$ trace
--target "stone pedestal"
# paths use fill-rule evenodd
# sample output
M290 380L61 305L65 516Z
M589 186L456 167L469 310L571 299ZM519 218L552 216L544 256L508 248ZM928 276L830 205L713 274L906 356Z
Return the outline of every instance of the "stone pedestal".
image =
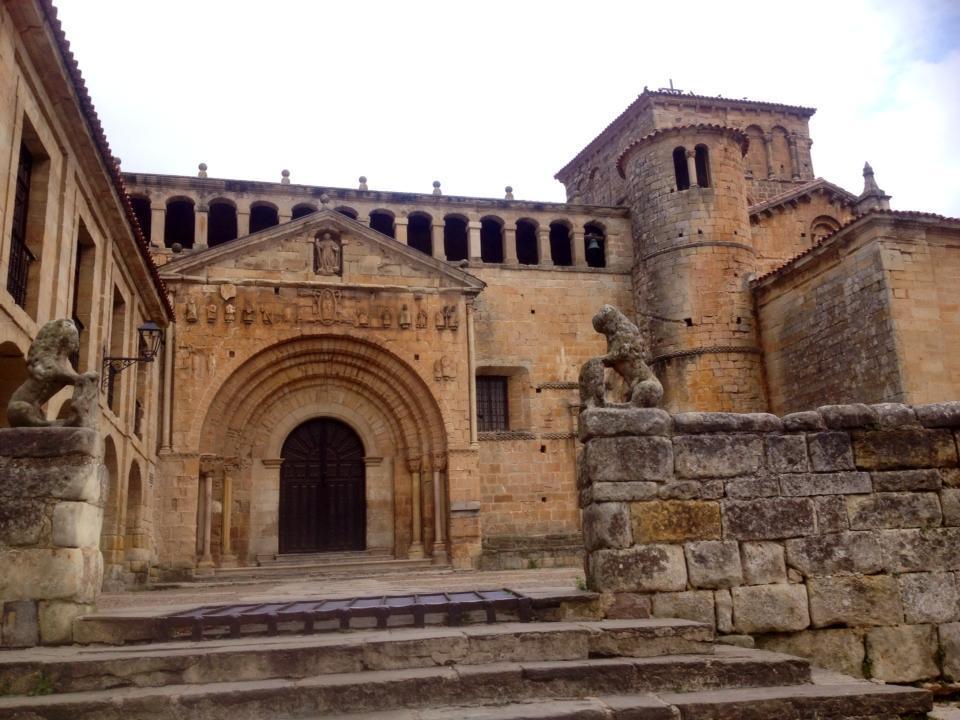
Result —
M0 647L22 647L40 644L71 643L73 619L94 610L103 577L103 565L99 546L106 486L100 434L87 428L17 428L0 430L0 612Z

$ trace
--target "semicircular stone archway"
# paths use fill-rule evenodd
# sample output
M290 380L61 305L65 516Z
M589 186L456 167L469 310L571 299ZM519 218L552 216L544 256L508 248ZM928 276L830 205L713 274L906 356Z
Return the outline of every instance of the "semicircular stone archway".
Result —
M431 471L435 458L443 457L448 448L447 431L437 399L416 371L389 351L373 343L356 338L320 335L301 337L268 347L241 363L219 387L206 389L209 401L196 403L208 411L185 433L219 483L230 486L231 505L220 509L232 515L214 522L214 537L225 528L230 535L229 551L248 563L262 561L281 552L280 497L283 446L293 431L307 421L324 418L344 424L361 440L365 455L365 550L400 557L420 557L433 551L436 531L435 512L433 482L444 483L439 473Z

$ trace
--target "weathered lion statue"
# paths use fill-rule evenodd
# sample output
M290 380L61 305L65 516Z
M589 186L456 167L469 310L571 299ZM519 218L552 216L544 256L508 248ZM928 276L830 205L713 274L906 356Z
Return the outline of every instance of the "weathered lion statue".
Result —
M71 319L61 319L48 322L39 331L28 352L27 361L27 379L12 395L7 408L7 417L11 427L93 427L96 421L98 382L100 376L96 373L77 374L71 365L70 356L79 350L79 332ZM74 394L64 418L47 421L43 407L55 394L68 385L74 386Z
M593 328L607 338L607 353L604 357L593 358L583 365L579 379L581 402L583 408L605 406L606 402L605 368L611 368L623 378L625 386L623 402L639 407L656 407L663 396L663 387L644 360L645 346L638 327L616 308L605 304L592 319Z

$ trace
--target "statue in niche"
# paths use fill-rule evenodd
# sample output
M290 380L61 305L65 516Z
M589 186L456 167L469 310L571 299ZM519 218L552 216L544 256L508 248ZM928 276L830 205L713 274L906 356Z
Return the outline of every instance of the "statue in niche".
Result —
M282 315L284 322L290 323L292 324L297 322L298 318L298 308L294 305L288 305L283 307Z
M321 291L317 300L318 313L320 322L325 325L329 325L336 322L338 313L338 304L340 296L339 292L328 288Z
M80 347L79 334L74 322L69 319L52 320L42 326L27 352L27 378L13 393L7 407L7 416L10 427L95 427L97 423L99 384L99 374L93 372L77 374L71 364L70 356L78 352ZM56 420L47 420L42 406L67 385L74 385L74 392L64 417Z
M359 304L356 309L355 313L356 323L357 327L365 327L369 326L369 315L367 309L363 304Z
M455 372L453 360L448 355L443 355L434 362L434 376L437 381L455 379Z
M215 303L210 303L206 306L207 322L210 323L214 323L217 321L219 310L219 306Z
M381 327L388 328L392 326L392 313L388 306L384 306L381 311Z
M236 313L236 308L234 304L229 301L225 307L225 323L232 323L235 321Z
M435 312L435 323L437 330L442 330L446 328L446 307L443 311L439 310Z
M254 307L247 303L242 310L242 318L244 323L249 324L254 324L256 317L256 311Z
M398 322L399 328L406 329L410 327L412 323L412 318L408 308L407 304L403 304L401 310L399 314Z
M416 325L417 329L426 329L428 322L428 316L425 310L422 307L418 309L416 321Z
M579 385L582 408L606 406L605 368L611 368L623 379L625 387L622 398L613 404L621 405L626 404L638 407L656 407L663 395L663 387L644 360L646 348L638 327L616 308L605 304L592 319L593 328L607 338L607 355L591 359L582 366L579 378Z
M267 307L261 307L260 312L261 320L264 325L273 325L273 318L271 310Z
M323 232L314 239L314 268L317 275L341 275L341 245L330 232Z
M185 310L185 318L188 323L194 323L198 321L198 309L195 301L192 297L187 299Z
M449 306L445 306L444 313L446 321L446 325L449 329L454 331L458 329L458 322L457 309L456 305L451 305Z

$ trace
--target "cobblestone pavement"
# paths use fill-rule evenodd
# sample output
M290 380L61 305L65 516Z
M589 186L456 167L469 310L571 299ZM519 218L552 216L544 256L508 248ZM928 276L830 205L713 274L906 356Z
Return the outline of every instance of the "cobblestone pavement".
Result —
M133 611L139 614L151 611L170 612L173 608L202 605L360 596L417 592L506 588L518 590L551 589L575 589L583 578L582 569L574 567L530 570L456 572L435 570L366 577L336 578L279 578L273 581L241 582L205 585L199 583L193 586L159 590L132 591L102 594L97 603L99 612L118 613Z

